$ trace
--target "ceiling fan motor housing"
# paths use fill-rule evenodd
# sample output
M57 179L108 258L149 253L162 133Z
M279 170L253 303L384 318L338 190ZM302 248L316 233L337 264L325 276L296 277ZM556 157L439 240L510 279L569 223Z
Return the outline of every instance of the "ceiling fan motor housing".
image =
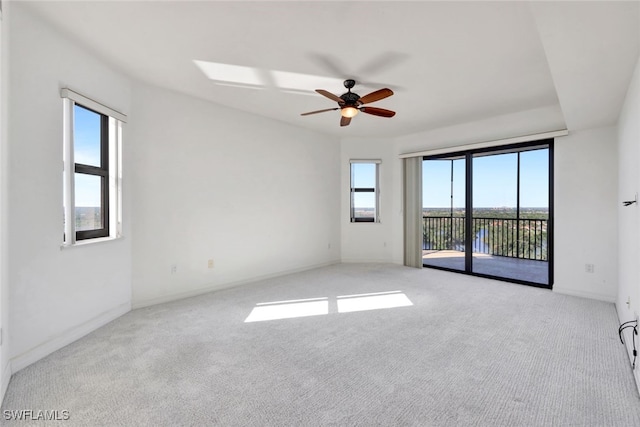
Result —
M348 89L348 92L339 97L345 102L345 106L355 106L359 100L360 96L356 94L351 92L351 88L355 87L356 82L352 79L348 79L343 82L344 86Z
M340 96L340 98L344 101L345 105L356 105L360 97L358 94L351 92L347 92Z

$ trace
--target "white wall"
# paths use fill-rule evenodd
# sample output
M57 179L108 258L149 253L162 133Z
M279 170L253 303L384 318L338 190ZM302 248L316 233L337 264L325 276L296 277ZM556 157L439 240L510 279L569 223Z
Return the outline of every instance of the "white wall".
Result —
M558 105L552 105L531 110L521 111L470 122L407 135L397 139L397 145L398 153L402 154L442 148L453 148L463 145L479 143L489 141L493 141L566 129L563 119L562 111Z
M401 174L401 162L395 152L394 141L389 139L361 138L344 138L341 143L341 156L340 163L342 180L340 188L341 200L340 216L341 230L342 262L383 262L402 263L402 249ZM381 219L379 223L350 223L350 159L382 160L379 169L380 191L380 199L379 214Z
M133 306L141 306L195 294L256 279L340 261L339 195L340 175L340 148L336 139L150 86L139 84L134 89L131 133L135 146L133 270ZM208 259L213 259L214 269L208 269Z
M130 85L128 80L30 14L21 3L12 3L10 48L11 52L9 108L9 225L8 242L11 364L14 371L67 344L87 332L129 310L131 294L131 234L129 186L132 170L130 162L124 162L124 239L61 250L63 228L62 205L62 103L59 93L61 87L67 86L125 113L129 111ZM125 143L124 158L128 157L127 128L124 132Z
M9 291L8 268L8 188L8 168L9 164L8 157L8 92L9 36L9 25L10 5L4 3L3 7L0 34L0 329L0 403L3 399L11 377L9 342L8 337L9 327Z
M555 140L555 188L554 291L613 302L616 298L618 277L617 214L619 203L617 195L617 161L616 126L574 132ZM587 273L584 268L587 263L594 264L594 273Z
M626 207L618 204L619 238L618 247L619 259L618 263L619 277L618 293L616 301L616 306L620 322L635 320L640 312L640 268L639 264L640 256L640 206L636 204ZM635 70L618 123L618 161L619 165L618 194L618 201L633 199L634 195L640 192L640 175L638 171L640 158L640 60L639 57ZM640 386L640 370L636 369L636 380ZM632 335L626 334L627 339Z

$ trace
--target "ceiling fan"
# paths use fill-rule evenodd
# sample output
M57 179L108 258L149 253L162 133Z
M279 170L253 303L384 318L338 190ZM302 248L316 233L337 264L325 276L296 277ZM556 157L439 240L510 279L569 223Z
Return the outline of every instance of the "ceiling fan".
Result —
M340 126L346 126L350 124L352 118L360 111L369 114L382 117L393 117L396 113L390 110L380 108L364 106L362 105L371 103L388 97L394 94L391 89L385 88L378 90L361 97L357 94L351 91L356 82L352 79L346 79L343 84L349 91L339 97L323 89L316 89L316 92L338 103L338 107L331 108L303 113L300 115L305 116L330 111L341 110L341 115Z

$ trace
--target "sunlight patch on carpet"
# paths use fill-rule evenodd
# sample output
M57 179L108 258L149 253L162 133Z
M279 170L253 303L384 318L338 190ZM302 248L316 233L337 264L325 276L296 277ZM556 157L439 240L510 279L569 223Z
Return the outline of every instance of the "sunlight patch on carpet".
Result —
M342 296L338 296L337 304L339 313L373 310L409 306L414 305L402 291L392 291L390 292L385 292Z
M245 323L324 315L329 314L329 297L324 297L314 298L289 300L257 303L245 321ZM393 291L337 296L337 313L344 313L412 306L414 305L403 292L399 290Z
M270 302L257 304L249 315L245 320L245 323L272 320L313 316L328 314L328 298L324 298L315 298L296 300Z

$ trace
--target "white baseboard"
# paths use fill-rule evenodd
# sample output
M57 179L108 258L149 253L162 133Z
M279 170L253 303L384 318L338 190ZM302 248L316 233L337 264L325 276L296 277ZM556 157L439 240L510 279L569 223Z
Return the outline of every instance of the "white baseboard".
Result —
M567 288L555 286L553 288L553 292L561 294L580 297L597 300L613 303L617 302L616 301L616 295L611 295L589 292L583 291Z
M179 300L205 294L212 292L239 286L273 278L301 272L332 265L339 264L341 260L333 260L324 263L309 265L293 269L281 271L264 275L256 276L238 281L230 282L219 284L212 284L196 289L184 292L174 293L152 298L134 301L132 308L137 309L155 305Z
M22 369L86 335L104 325L127 313L131 310L131 304L128 302L117 306L93 318L58 335L41 344L10 359L11 368L14 373Z
M11 370L11 365L10 361L8 361L2 370L2 380L0 386L0 406L2 403L5 395L11 378L12 373Z

